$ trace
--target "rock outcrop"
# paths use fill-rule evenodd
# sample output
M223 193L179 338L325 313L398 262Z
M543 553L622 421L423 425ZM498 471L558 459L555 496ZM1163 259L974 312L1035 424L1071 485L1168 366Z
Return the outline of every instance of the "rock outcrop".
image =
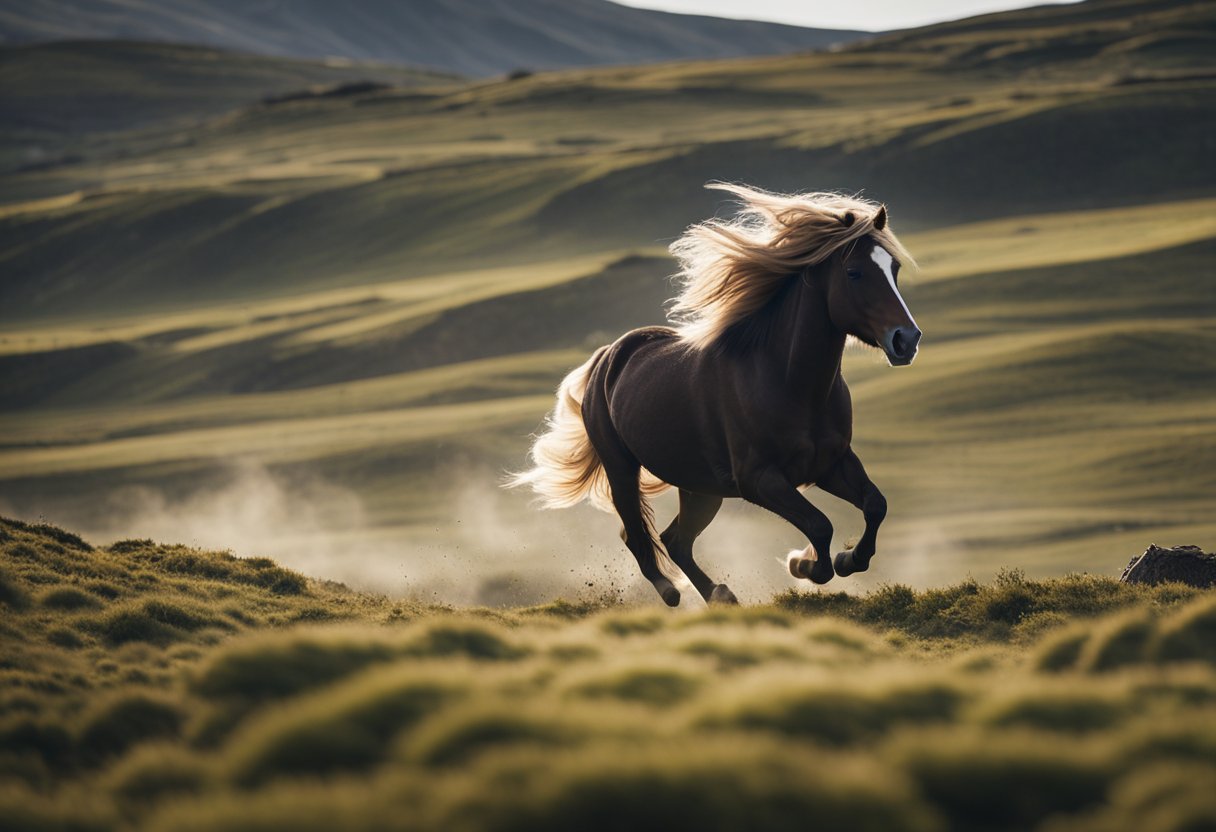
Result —
M1131 559L1120 578L1121 582L1156 584L1171 582L1181 582L1195 587L1206 588L1216 586L1216 554L1205 553L1197 546L1181 546L1166 548L1150 545L1144 553Z

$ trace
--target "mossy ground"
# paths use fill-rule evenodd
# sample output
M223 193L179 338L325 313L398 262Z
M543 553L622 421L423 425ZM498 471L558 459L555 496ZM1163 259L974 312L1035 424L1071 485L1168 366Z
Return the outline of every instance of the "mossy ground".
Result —
M507 829L636 828L920 830L1014 830L1207 829L1216 819L1216 597L1177 585L1146 588L1085 575L1036 582L1010 572L991 584L964 583L923 593L894 586L866 595L788 593L765 605L691 613L590 603L490 611L405 604L310 580L265 561L134 540L99 549L60 529L0 520L0 640L0 812L6 829Z

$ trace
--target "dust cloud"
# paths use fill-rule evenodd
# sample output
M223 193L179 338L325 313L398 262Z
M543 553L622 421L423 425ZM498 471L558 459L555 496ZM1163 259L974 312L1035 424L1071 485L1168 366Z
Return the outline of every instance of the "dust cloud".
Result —
M112 491L101 511L82 512L64 506L39 518L78 531L94 542L107 543L130 537L232 552L240 556L266 556L311 577L338 581L361 590L443 604L505 606L542 603L557 598L653 603L656 597L620 540L618 519L585 505L553 512L533 507L525 494L500 489L502 472L488 467L471 467L452 475L458 483L446 514L428 522L394 526L374 522L360 493L316 475L275 470L250 461L227 465L221 477L193 490L166 492L153 487L129 486ZM698 541L698 561L710 577L729 585L744 603L759 603L790 587L813 591L862 591L890 581L925 586L940 572L948 546L940 535L915 526L901 530L889 520L871 573L834 581L822 590L789 575L782 553L807 545L798 532L779 518L738 500L727 500L715 521ZM831 516L837 528L837 548L860 535L862 520L854 508L813 490L807 494ZM655 510L661 528L675 515L677 503L673 492L656 499ZM702 604L691 584L682 583L683 608L697 609Z

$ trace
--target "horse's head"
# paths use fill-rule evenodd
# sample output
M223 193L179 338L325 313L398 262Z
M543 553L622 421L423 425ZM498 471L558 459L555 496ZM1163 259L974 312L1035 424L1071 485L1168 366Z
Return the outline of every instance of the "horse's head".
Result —
M829 314L836 327L870 346L883 349L891 366L909 365L916 355L921 333L899 291L898 278L901 264L872 234L866 234L843 248L827 261L827 298ZM873 221L874 231L883 231L887 220L885 206L880 208ZM851 222L852 216L846 216L845 222Z

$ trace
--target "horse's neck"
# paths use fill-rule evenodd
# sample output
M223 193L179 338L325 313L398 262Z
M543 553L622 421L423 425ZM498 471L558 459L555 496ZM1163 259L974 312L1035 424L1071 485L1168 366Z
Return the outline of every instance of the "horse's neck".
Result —
M822 292L800 277L792 302L784 304L779 326L775 327L769 345L774 360L784 367L784 381L788 395L794 403L815 411L822 407L840 374L845 335L832 324Z

